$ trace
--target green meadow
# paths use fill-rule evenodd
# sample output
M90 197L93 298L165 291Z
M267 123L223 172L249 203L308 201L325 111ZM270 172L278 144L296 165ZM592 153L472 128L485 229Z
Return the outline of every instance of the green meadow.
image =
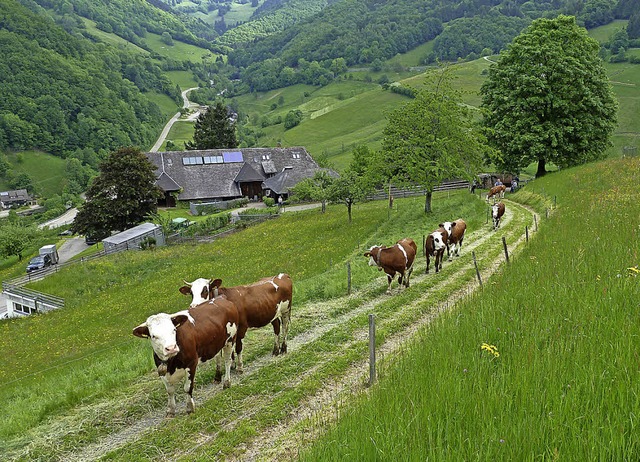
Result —
M29 174L37 196L50 197L55 194L61 194L66 183L65 160L45 153L40 151L24 151L19 153L5 153L14 175L24 173ZM10 189L6 179L0 177L0 190L5 191Z
M197 63L207 59L211 59L217 57L209 50L173 39L173 45L166 45L161 39L161 35L148 32L144 39L145 42L153 52L155 52L162 56L179 61L189 61Z
M358 400L351 400L339 413L339 422L302 455L299 460L387 460L392 454L394 460L424 460L637 460L640 456L637 416L640 411L637 383L640 325L637 321L640 290L640 189L640 159L625 159L588 165L547 176L528 185L512 199L528 202L537 192L557 199L558 206L541 232L510 265L506 266L481 292L477 292L422 330L400 356L389 361L380 384Z

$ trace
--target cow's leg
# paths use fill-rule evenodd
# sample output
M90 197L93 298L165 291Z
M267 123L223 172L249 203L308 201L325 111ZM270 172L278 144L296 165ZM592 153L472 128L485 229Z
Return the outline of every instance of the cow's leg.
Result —
M231 385L230 379L231 363L231 357L233 349L233 343L228 341L223 348L223 353L225 369L225 374L223 382L223 389L229 388Z
M214 382L216 383L220 383L222 379L222 371L223 355L221 350L215 357L216 366L216 370L214 378Z
M441 251L437 251L435 257L435 272L438 273L440 268L442 255L443 255L444 251L440 252Z
M412 273L413 269L413 266L412 265L409 269L408 267L407 273L405 279L405 287L407 287L408 288L410 284L410 277Z
M281 319L282 323L281 328L281 332L280 353L283 354L287 352L287 339L288 333L291 317L291 304L290 300L286 300L280 303L281 307L280 309L281 313Z
M178 369L172 374L167 374L161 377L163 383L167 392L168 396L168 400L167 417L174 417L176 409L175 394L176 386L185 375L185 371L182 369Z
M393 278L395 275L394 273L393 275L387 274L388 282L388 287L386 292L387 294L391 294L391 286L393 279Z
M430 257L430 256L427 252L426 257L426 267L425 274L427 274L429 273Z
M242 356L243 344L242 340L244 337L244 332L241 336L237 334L235 347L236 367L236 371L239 375L243 373L243 365ZM233 365L233 354L232 356L232 367Z
M186 409L187 413L193 413L195 410L195 402L192 395L195 383L195 377L197 365L197 360L187 369L188 373L187 378L184 385L184 390L187 394L186 403Z
M276 318L271 323L273 327L274 335L274 346L272 351L272 355L276 356L279 355L280 351L280 338L281 322L280 318Z

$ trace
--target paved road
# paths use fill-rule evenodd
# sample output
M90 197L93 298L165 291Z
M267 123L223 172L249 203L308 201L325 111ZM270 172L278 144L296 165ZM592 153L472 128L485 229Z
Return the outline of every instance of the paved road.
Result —
M46 228L51 228L51 229L70 224L72 223L78 211L76 208L72 208L67 210L64 214L54 219L48 221L37 226L41 229Z
M180 112L175 114L165 126L160 136L154 145L150 150L150 152L157 152L160 148L165 140L173 124L180 118L181 114ZM193 90L197 89L199 87L194 87L183 91L182 93L183 103L183 108L189 108L196 105L188 100L188 93ZM193 120L199 115L199 111L194 111L196 112L189 116L189 120Z

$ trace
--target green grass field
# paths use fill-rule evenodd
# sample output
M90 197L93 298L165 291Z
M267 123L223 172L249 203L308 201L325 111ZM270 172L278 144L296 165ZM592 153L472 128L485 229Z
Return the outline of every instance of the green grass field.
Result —
M640 216L639 158L593 164L549 176L526 187L558 198L558 208L545 231L535 238L512 265L508 267L485 288L421 331L416 340L388 365L380 384L360 400L351 400L340 412L340 423L312 446L299 460L340 460L357 455L359 460L384 460L392 453L394 460L413 460L418 453L421 460L636 460L640 455L636 416L640 410L636 384L639 328L636 321L640 286L640 229L628 219ZM606 233L606 229L625 229L618 236Z
M7 159L11 165L11 169L14 175L22 173L26 173L31 177L37 196L50 197L55 194L61 194L65 184L65 160L55 156L50 155L40 151L24 151L19 153L6 153ZM10 189L6 181L0 178L0 190L4 191Z
M206 59L215 59L216 56L209 50L173 39L174 44L171 46L166 45L161 39L160 35L148 32L144 40L151 50L165 57L180 61L201 62Z

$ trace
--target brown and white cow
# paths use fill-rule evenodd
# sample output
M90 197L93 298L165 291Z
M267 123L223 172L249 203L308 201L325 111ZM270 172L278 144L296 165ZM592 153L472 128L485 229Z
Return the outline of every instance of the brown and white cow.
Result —
M222 295L235 304L244 315L248 328L259 328L272 323L275 338L272 354L276 355L287 352L287 338L291 316L292 290L292 280L288 274L282 273L276 276L263 278L253 284L228 287L221 287L222 279L212 279L200 278L190 283L185 281L186 285L179 289L182 294L192 296L191 306L197 305L213 297ZM237 353L237 371L242 372L242 356ZM244 337L246 330L239 333L241 343Z
M425 243L426 265L426 269L425 273L429 274L430 258L435 256L435 271L437 274L441 268L442 270L442 263L444 252L447 247L448 237L448 232L441 224L439 228L427 236Z
M219 382L221 378L221 361L224 361L224 375L223 388L228 388L230 384L231 357L233 345L239 338L242 322L239 311L233 303L221 297L190 309L173 314L161 313L147 317L146 322L133 329L133 335L150 339L154 354L154 361L168 394L168 406L167 415L174 416L176 408L175 393L177 385L186 377L184 389L187 394L187 413L195 411L195 403L192 396L197 365L215 357L217 366L215 381Z
M495 198L504 198L506 187L506 186L502 184L493 187L490 189L487 195L486 200L489 201L489 199L493 197L495 201Z
M493 229L495 230L499 227L501 219L505 212L505 207L504 203L500 202L498 202L492 206Z
M380 246L373 246L363 255L369 258L369 266L377 266L386 273L388 280L388 284L387 293L390 293L391 284L396 274L399 273L398 284L409 288L410 276L413 270L413 264L417 251L417 247L414 241L410 238L405 238L400 240L392 247Z
M448 232L447 248L447 252L449 260L453 260L453 256L459 256L459 252L463 243L466 228L466 224L463 219L458 219L452 222L445 222L439 225L439 227L443 228ZM453 246L453 250L449 251L451 246Z

